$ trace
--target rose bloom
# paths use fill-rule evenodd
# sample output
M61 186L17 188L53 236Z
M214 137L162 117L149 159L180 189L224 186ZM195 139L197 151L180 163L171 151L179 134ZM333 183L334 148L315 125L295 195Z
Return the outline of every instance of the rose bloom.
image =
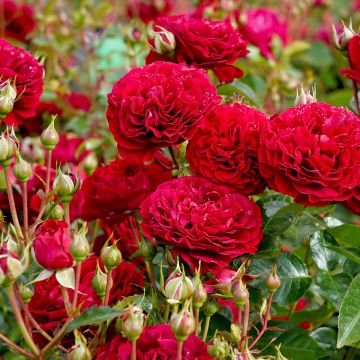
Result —
M359 83L360 83L360 35L358 34L357 34L349 41L347 50L348 48L349 63L351 64L351 68L349 69L341 69L339 73L344 74L350 79L355 80Z
M342 203L343 206L353 213L360 216L360 186L358 186L354 189L353 194L353 196L348 200L346 202Z
M30 4L18 4L17 2L10 0L0 0L0 8L3 9L3 18L4 24L0 24L5 27L5 36L11 38L24 42L28 41L28 35L36 28L35 15L33 9Z
M68 224L64 221L46 220L37 230L33 246L34 246L34 251L37 262L47 270L57 270L73 266L73 259L69 249L72 240L69 234Z
M39 103L43 88L43 68L35 58L28 52L20 48L15 47L8 42L0 38L0 77L2 83L9 79L16 84L17 96L21 95L15 103L13 110L2 120L11 125L18 125L22 123L27 119L35 115L36 111L36 107Z
M34 295L28 305L30 312L45 331L51 335L59 325L65 322L68 317L65 308L61 288L54 275L48 279L36 282L34 288ZM137 271L136 265L123 261L119 266L112 271L113 285L110 291L109 304L110 306L125 297L139 293L141 293L141 289L144 285L143 273ZM94 305L102 305L102 299L97 295L92 287L92 280L95 273L97 262L101 260L95 256L91 256L81 264L81 273L78 298L78 304L81 304L81 309L83 310ZM37 343L42 343L44 340L37 330L33 328L33 332ZM71 303L73 299L73 289L67 289Z
M278 36L285 45L287 42L287 24L281 20L278 13L268 8L257 8L255 9L248 9L246 13L246 20L244 24L239 26L241 33L247 41L259 48L263 56L268 58L272 56L271 44L274 36Z
M96 219L102 219L110 223L120 222L130 216L131 214L150 193L155 190L156 186L160 183L172 179L171 170L155 162L151 164L147 165L126 160L118 159L108 165L97 168L93 174L85 179L79 192L83 197L83 202L81 208L81 217L85 220L90 221Z
M116 83L108 97L108 108L106 113L110 129L117 143L120 155L133 160L152 160L157 149L177 144L191 138L196 128L201 121L204 114L219 102L220 98L216 93L216 88L210 82L207 76L203 71L182 65L164 62L156 62L150 65L132 70Z
M166 17L158 19L154 28L155 33L163 28L171 32L175 36L176 44L175 50L170 60L179 63L184 63L198 67L213 70L215 74L221 82L229 82L236 78L243 76L243 72L239 69L232 65L239 57L245 57L248 52L246 48L247 42L244 41L238 30L234 29L229 21L213 21L202 19L191 18L183 16L176 16ZM147 58L147 63L159 60L169 60L166 55L160 55L154 51L151 51Z
M73 108L73 109L80 110L87 112L89 111L91 107L91 103L88 97L85 95L81 93L75 92L71 92L71 93L67 95L65 99L66 99L67 104Z
M146 326L136 343L137 359L142 360L152 360L156 359L167 360L171 360L176 359L178 343L171 329L170 325L166 324L161 324L153 326ZM119 336L115 336L110 342L105 344L98 349L95 360L128 360L131 356L131 342ZM183 347L182 360L210 360L213 358L208 355L206 344L195 335L191 334L184 342Z
M129 0L129 3L127 9L128 16L132 18L136 17L140 18L143 22L148 23L155 20L160 16L164 16L168 14L173 7L176 1L172 0Z
M261 136L259 150L259 164L261 173L269 185L271 189L294 197L295 202L308 206L323 206L333 202L345 201L351 197L353 188L359 183L360 155L360 118L350 111L322 103L312 103L291 108L279 115L275 115L268 123Z
M236 104L234 106L226 105L219 105L207 114L202 124L195 133L193 137L189 142L186 153L190 168L195 174L205 176L215 183L228 186L245 195L262 193L266 185L264 180L259 172L257 155L260 133L267 120L266 116L261 112L248 106Z
M262 221L260 208L246 197L238 193L231 193L228 188L216 185L205 178L194 176L175 179L159 185L155 192L150 195L140 206L140 214L142 218L141 228L145 236L151 241L169 245L173 254L178 255L186 262L194 268L198 266L201 259L204 272L209 269L215 272L228 264L231 260L244 254L254 254L263 235L261 229Z

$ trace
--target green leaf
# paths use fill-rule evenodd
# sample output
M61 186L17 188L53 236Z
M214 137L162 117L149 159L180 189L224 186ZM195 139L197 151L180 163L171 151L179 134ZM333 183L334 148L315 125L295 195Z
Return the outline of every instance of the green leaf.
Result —
M70 323L67 329L67 332L71 332L76 329L83 326L90 325L99 324L105 321L110 320L122 314L118 311L110 307L106 306L97 307L99 306L93 306L83 311L76 319L75 319Z
M315 263L319 269L329 271L335 269L339 262L341 257L338 253L329 249L328 247L336 245L336 241L330 234L318 231L310 236L310 253Z
M316 309L307 309L299 311L294 312L291 317L291 321L297 324L299 324L303 322L309 322L313 323L318 321L322 321L326 320L329 316L329 315L333 314L335 310L333 306L329 303L328 306L324 305Z
M337 352L336 345L337 336L337 332L334 329L326 327L321 327L312 332L310 335L317 343L323 350L328 351L332 354L336 352Z
M351 248L343 248L336 246L328 246L328 248L339 253L343 255L352 261L358 264L360 264L360 261L359 250Z
M75 278L74 269L72 268L65 268L67 269L57 270L55 274L56 278L60 285L61 285L66 288L69 288L74 290L75 284Z
M338 310L347 290L352 280L351 274L345 273L341 273L333 275L325 271L320 271L316 278L316 284L320 287L321 291L321 295L328 299Z
M360 247L360 227L350 224L344 224L339 226L328 229L327 232L328 232L335 238L338 243L353 247Z
M262 289L267 294L267 290L264 284L264 280L268 276L272 266L275 263L279 264L277 272L281 280L281 287L276 292L274 296L274 302L280 305L288 305L294 302L304 295L304 294L311 284L311 279L308 273L306 266L299 258L292 254L283 252L276 259L272 259L265 257L254 257L249 268L249 274L258 274L265 272L267 272L252 282L251 285Z
M284 57L292 58L293 57L309 49L310 48L310 44L308 42L299 40L297 41L292 42L287 46L286 46L283 53Z
M338 326L339 330L338 333L338 338L337 347L340 348L346 345L350 346L351 345L359 341L360 341L360 274L354 278L349 287L347 291L340 307L339 314Z

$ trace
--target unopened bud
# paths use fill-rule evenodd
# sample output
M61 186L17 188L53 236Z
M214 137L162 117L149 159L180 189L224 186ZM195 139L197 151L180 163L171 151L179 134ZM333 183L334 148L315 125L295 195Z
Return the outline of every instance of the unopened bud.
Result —
M104 247L102 248L100 256L102 261L105 266L107 270L111 270L119 266L122 261L122 256L120 250L117 248L116 244L112 244L114 245Z
M265 284L268 289L270 293L274 293L280 288L281 284L281 280L276 271L276 267L273 267L272 273L266 278L265 283Z
M90 175L93 173L98 166L98 160L95 154L94 153L90 153L83 161L83 166L86 172Z
M49 217L56 220L62 220L64 216L64 210L62 206L58 204L51 210ZM49 204L47 206L47 210L50 210L52 206L53 205Z
M0 84L0 120L4 119L6 115L12 111L14 106L15 100L16 102L17 92L16 88L13 83L12 85L9 79L4 82L5 83Z
M149 241L143 238L140 244L140 255L145 259L143 260L151 261L154 255L155 250L154 249L154 245Z
M207 298L207 293L200 279L199 273L196 273L196 274L192 281L193 285L193 291L192 300L193 298L192 304L194 308L201 308L202 306L205 302Z
M311 93L310 91L304 92L304 90L302 86L299 94L297 91L297 95L295 101L295 106L307 104L314 103L317 101L316 96L316 90L314 87Z
M249 298L249 293L242 281L241 279L237 279L233 282L232 287L232 292L234 304L239 308L243 306L247 301Z
M79 188L80 184L78 180L72 175L68 174L65 174L60 170L59 169L58 174L54 180L53 184L53 188L56 194L60 197L63 202L67 202L71 201L72 197Z
M140 336L143 330L144 322L144 317L142 312L139 308L131 306L130 306L126 312L124 313L122 325L122 330L123 336L127 338L131 341L136 341Z
M59 136L57 131L56 130L54 124L55 118L54 116L52 120L50 123L47 128L43 131L40 137L41 141L45 148L49 151L53 150L59 142Z
M18 278L23 272L23 270L24 270L20 260L15 258L10 255L9 255L7 259L7 268L8 270L6 275L9 279L14 280Z
M189 335L194 331L195 327L195 320L193 314L189 310L186 304L181 311L177 313L173 313L170 319L170 325L173 332L178 341L182 341L186 340Z
M218 302L214 301L206 301L202 309L205 315L207 316L211 316L215 314L218 311L219 307Z
M223 341L217 338L212 342L212 343L208 345L208 352L210 356L216 359L226 359L229 354L229 352L228 345Z
M73 241L70 245L69 249L74 259L77 263L80 263L86 259L88 255L90 250L90 246L88 241L86 237L87 229L85 223L83 226L74 237Z
M176 46L176 41L174 36L173 33L160 26L156 25L154 27L154 38L149 41L150 44L156 53L161 54L168 54L174 51Z
M92 286L98 296L103 297L104 297L106 293L107 276L100 268L98 264L94 275L94 276L92 280Z
M165 295L168 299L178 301L182 301L188 298L192 295L193 290L193 286L191 281L180 269L178 265L172 274L171 274L165 282Z
M19 292L25 304L28 304L32 298L34 293L32 289L28 287L23 285L24 284L20 284L19 287Z
M69 355L69 359L72 360L91 360L92 356L90 351L86 345L86 340L84 336L78 331L77 330L73 333L75 333L75 344L72 350Z
M342 24L338 26L333 25L332 28L332 35L333 41L335 45L338 49L342 51L346 51L348 46L348 44L350 41L356 34L352 27L351 21L348 28L342 21Z
M4 167L8 167L11 164L13 156L15 155L16 147L16 145L14 141L8 136L3 133L0 138L0 165Z
M24 160L22 158L18 152L17 156L17 160L13 168L13 173L14 175L20 182L25 183L30 177L32 173L32 169L30 164Z

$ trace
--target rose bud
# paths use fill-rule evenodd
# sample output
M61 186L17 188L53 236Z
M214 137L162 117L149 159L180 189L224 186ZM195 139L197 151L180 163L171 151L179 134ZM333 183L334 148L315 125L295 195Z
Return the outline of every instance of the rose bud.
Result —
M297 95L294 104L296 106L306 104L314 103L317 101L316 96L316 89L314 88L312 93L309 91L308 90L305 94L303 87L301 87L301 90L299 94L297 90Z
M173 332L178 341L182 342L182 341L186 340L189 335L194 331L195 327L195 320L193 314L189 311L188 307L190 306L188 302L179 313L173 313L170 319L170 325Z
M193 307L198 309L202 307L202 306L205 302L207 298L207 293L200 279L200 275L199 271L197 271L195 276L192 280L193 288L192 300L192 305Z
M18 289L21 296L25 304L28 304L31 300L33 296L34 293L32 289L22 284L20 284Z
M142 312L139 308L131 306L130 306L124 314L123 318L122 327L122 332L123 336L127 338L131 341L136 341L140 336L143 330L144 322L144 317Z
M69 359L72 360L91 360L92 358L90 350L87 348L86 344L86 340L84 336L77 330L73 333L75 333L75 344L72 350L69 355Z
M235 304L236 307L241 308L246 302L249 298L249 293L242 281L241 279L237 279L233 282L232 286L232 290L233 300Z
M215 339L208 347L208 352L211 357L218 359L225 359L230 355L229 352L229 348L228 344L224 341L217 338L215 338Z
M348 44L350 41L356 34L352 27L351 21L348 28L342 21L342 25L337 28L334 24L332 27L332 35L333 41L335 45L338 49L342 51L346 51L348 46Z
M23 183L27 182L30 177L32 174L32 168L30 164L21 158L20 153L17 153L17 160L13 168L13 174L19 181Z
M102 248L100 256L103 263L108 271L112 270L118 266L119 266L122 261L122 256L120 251L117 247L115 243L110 246L107 246Z
M154 250L154 245L149 241L143 238L140 244L139 253L144 259L148 261L152 260L155 251Z
M5 133L3 133L0 138L0 165L4 167L8 167L11 164L13 156L15 155L16 148L16 144L15 143L10 137L5 135Z
M15 86L11 84L10 79L8 79L0 85L0 120L4 119L5 116L12 111L14 106L14 102L16 101L17 91Z
M185 273L180 270L179 263L176 268L168 278L165 282L164 287L165 296L170 300L178 302L184 300L188 298L192 295L193 290L193 286L191 281L185 274Z
M215 314L218 311L219 307L218 302L214 301L206 301L202 309L205 315L207 316L211 316Z
M76 177L75 177L71 174L64 174L59 168L58 174L53 183L53 188L56 194L61 198L62 202L70 202L72 198L72 197L79 188L80 187L80 183Z
M67 223L63 221L50 220L46 220L37 230L34 242L34 251L37 262L47 270L57 270L67 268L73 266L73 260L69 248L72 241L71 237L70 237Z
M107 276L100 268L98 264L96 270L96 271L94 276L92 280L92 286L98 296L103 297L104 297L106 293Z
M274 266L272 270L272 272L270 276L265 279L265 284L268 289L270 293L274 293L280 288L281 284L281 280L277 274L276 270L276 266Z
M83 166L87 174L91 175L95 170L98 166L98 160L94 153L90 153L83 161Z
M158 53L159 54L166 54L170 53L174 51L176 46L176 41L174 36L173 33L160 26L156 25L154 25L154 38L149 40L149 42L154 51Z
M51 211L49 210L52 209L50 214L49 215L48 214L49 218L56 220L62 220L64 216L64 210L62 206L58 204L57 204L53 209L51 204L48 204L47 207L47 211Z
M90 250L90 246L88 241L86 237L87 229L86 224L83 224L82 228L78 231L78 233L74 235L74 239L70 245L69 249L74 259L77 263L80 263L86 259L88 255Z
M55 117L53 117L52 120L48 126L42 133L40 137L41 142L44 146L46 150L51 151L52 151L59 142L59 136L57 131L56 130L54 125Z

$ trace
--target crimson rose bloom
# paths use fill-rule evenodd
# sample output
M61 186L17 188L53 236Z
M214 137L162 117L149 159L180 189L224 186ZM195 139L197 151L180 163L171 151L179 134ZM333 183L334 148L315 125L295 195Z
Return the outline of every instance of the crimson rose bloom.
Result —
M130 0L130 3L127 8L128 16L131 17L138 17L146 23L155 20L160 16L164 16L168 14L173 7L175 2L174 0L134 0Z
M277 35L285 45L287 41L287 24L281 20L276 12L267 8L258 8L256 9L249 9L246 13L246 21L244 25L240 26L240 31L246 40L259 48L263 56L268 57L266 58L272 57L271 43L274 36Z
M68 317L65 308L61 288L54 275L48 279L35 283L34 290L34 295L28 305L31 313L45 331L52 335L58 325L65 322ZM110 291L109 306L121 300L123 297L139 293L144 285L143 273L138 272L135 265L123 261L119 266L112 271L113 285ZM95 256L91 256L81 264L81 275L79 289L78 302L83 310L94 305L102 305L102 300L95 292L92 287L92 280L95 273L97 262L101 260ZM37 342L42 342L44 338L33 329ZM73 296L73 289L67 289L71 303Z
M4 22L5 23L1 25L5 27L5 36L11 38L24 42L26 42L29 34L35 29L36 25L34 13L33 9L30 5L26 4L18 4L14 1L10 0L0 0L0 6L3 10L3 14Z
M118 159L108 165L97 168L93 174L85 179L80 190L83 200L81 211L81 217L85 220L90 221L96 219L103 219L110 223L119 222L127 218L156 187L159 183L171 179L171 170L165 168L161 165L157 163L146 165L139 163L135 163L131 161Z
M67 223L63 221L50 220L46 220L37 230L34 242L34 251L37 262L47 270L57 270L73 266L73 259L69 250L69 247L72 241L71 237L70 237Z
M193 137L189 142L186 153L190 168L196 174L205 176L214 182L221 185L226 185L233 188L244 195L256 194L262 192L266 185L264 180L259 173L257 156L260 133L267 119L265 115L259 111L248 106L236 104L234 106L226 105L219 105L207 114L201 126L196 132Z
M342 205L350 211L355 214L360 216L360 186L357 186L354 190L353 192L353 196L348 200L344 203Z
M21 95L18 100L14 103L14 108L4 119L5 122L10 125L17 125L23 123L26 119L35 115L36 111L36 106L38 105L43 88L43 68L33 56L28 52L20 48L15 47L8 42L0 38L0 74L1 82L4 82L9 79L16 84L17 96Z
M275 190L294 197L296 202L308 206L323 206L333 202L345 201L351 197L353 188L359 183L360 155L360 118L350 111L322 103L312 103L291 108L279 115L275 115L268 123L261 136L259 150L259 164L261 173L271 188Z
M162 62L156 62L150 65L132 70L116 83L108 97L109 106L106 113L110 129L118 145L118 149L121 156L138 160L152 160L157 149L180 143L191 138L197 126L200 122L204 114L220 101L220 97L216 95L216 89L203 71L177 64Z
M170 325L166 324L160 324L158 325L145 327L140 337L136 343L137 355L137 359L142 360L152 360L156 359L167 360L171 360L176 359L177 351L177 341L171 329ZM131 341L124 339L120 336L116 336L110 342L105 344L98 349L95 360L128 360L131 356ZM208 355L206 344L192 333L184 342L182 360L210 360L213 358Z
M254 254L263 235L261 229L262 222L260 208L246 197L238 193L230 193L228 188L216 185L207 179L195 176L174 179L159 185L156 191L147 198L140 206L140 213L142 217L141 227L145 236L150 240L171 246L174 254L179 256L194 267L198 267L198 263L202 259L204 271L208 269L215 271L227 265L232 259L244 254Z
M173 33L176 41L176 48L171 60L178 63L184 63L206 69L212 69L221 82L228 82L243 75L241 70L231 65L239 58L245 56L248 52L246 48L247 43L242 38L239 32L233 28L229 21L212 21L203 19L189 18L185 16L171 16L158 19L154 28L155 32L161 30L159 26ZM164 60L168 58L153 51L147 56L147 64L159 60Z
M348 44L349 62L352 68L348 69L341 69L340 72L342 74L346 74L349 79L351 79L356 80L359 84L360 82L360 35L358 34L357 34L350 40Z

